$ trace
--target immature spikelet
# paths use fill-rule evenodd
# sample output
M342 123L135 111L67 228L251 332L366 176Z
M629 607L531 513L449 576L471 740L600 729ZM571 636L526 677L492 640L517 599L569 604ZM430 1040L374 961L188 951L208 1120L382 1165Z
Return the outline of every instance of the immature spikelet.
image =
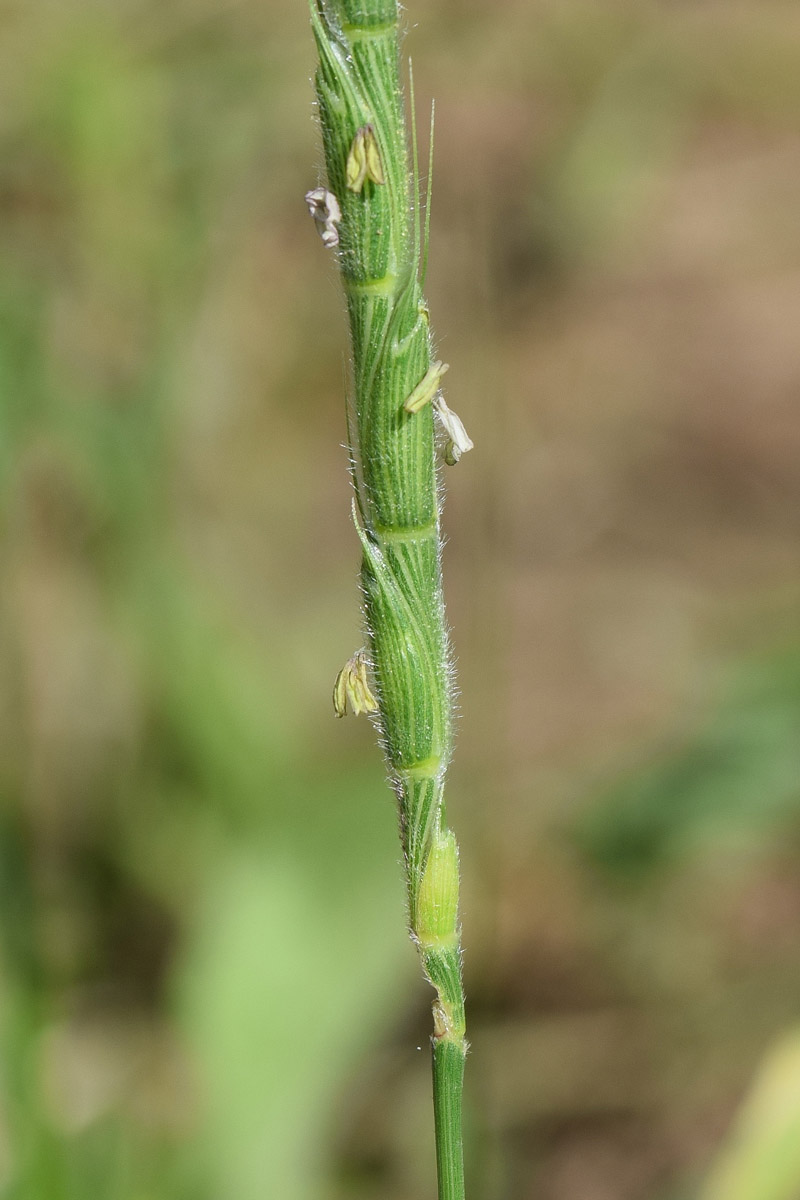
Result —
M456 939L457 935L457 918L459 891L458 850L455 836L448 829L435 838L430 850L422 878L419 895L416 933L421 945L432 944Z

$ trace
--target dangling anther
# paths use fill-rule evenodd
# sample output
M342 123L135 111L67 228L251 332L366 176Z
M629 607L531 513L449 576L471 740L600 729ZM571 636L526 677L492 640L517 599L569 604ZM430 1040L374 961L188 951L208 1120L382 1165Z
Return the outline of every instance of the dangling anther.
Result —
M462 421L455 412L450 409L442 396L438 396L434 402L434 410L447 436L444 453L445 462L449 465L456 465L463 454L472 449L474 444L468 435Z
M333 248L339 244L339 233L337 227L342 218L341 210L335 194L322 187L318 187L306 193L305 199L323 243L328 248Z
M378 704L369 687L365 652L362 648L351 657L336 677L333 693L333 702L336 715L340 718L345 716L349 707L355 716L364 713L373 713L378 711Z

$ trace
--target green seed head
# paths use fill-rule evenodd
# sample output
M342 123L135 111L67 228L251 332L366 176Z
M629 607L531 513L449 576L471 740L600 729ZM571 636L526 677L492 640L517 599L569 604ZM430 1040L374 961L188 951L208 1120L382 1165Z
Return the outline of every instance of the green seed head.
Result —
M434 988L434 1091L440 1200L464 1200L460 1113L465 1044L458 920L458 855L454 836L444 826L443 792L450 742L452 680L441 584L440 498L436 465L437 442L447 443L447 461L455 462L472 444L460 420L444 403L440 386L447 365L433 359L433 342L423 290L428 258L430 201L421 205L416 129L407 137L400 73L399 0L310 0L310 15L320 59L315 81L327 171L327 187L307 198L325 245L341 246L336 260L343 279L351 334L353 397L348 433L355 501L355 524L362 548L361 581L369 646L352 657L337 677L333 699L336 714L378 712L382 741L399 803L411 931L420 951L425 975Z

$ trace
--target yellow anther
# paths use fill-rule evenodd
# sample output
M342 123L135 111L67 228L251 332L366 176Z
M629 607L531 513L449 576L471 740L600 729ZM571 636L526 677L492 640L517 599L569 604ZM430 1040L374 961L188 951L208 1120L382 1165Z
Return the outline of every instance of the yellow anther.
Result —
M413 414L418 412L434 399L440 387L442 377L449 368L450 365L438 360L431 365L421 381L414 389L405 401L403 406L406 412Z
M333 692L333 702L336 715L340 718L345 716L349 707L353 714L372 713L378 711L378 704L370 689L368 681L366 656L363 649L356 652L337 675Z
M370 123L357 130L351 145L346 164L346 187L356 193L360 193L367 179L375 184L384 184L384 177L380 152L374 128Z

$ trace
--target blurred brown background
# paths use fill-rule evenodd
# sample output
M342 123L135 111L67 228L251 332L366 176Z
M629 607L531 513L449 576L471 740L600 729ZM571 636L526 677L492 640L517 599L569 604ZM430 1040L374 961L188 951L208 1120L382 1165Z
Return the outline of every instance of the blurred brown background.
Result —
M427 1051L430 1000L404 933L394 807L367 722L333 720L331 681L360 638L344 437L346 333L333 263L316 238L301 197L318 182L321 154L311 113L313 50L304 0L8 0L0 10L0 913L0 1195L9 1200L433 1200L434 1188ZM800 435L800 10L795 3L610 0L408 0L406 51L413 55L421 129L438 101L429 302L452 401L477 447L448 478L446 584L463 699L448 811L461 841L469 1023L468 1162L471 1200L796 1200L800 1195Z

